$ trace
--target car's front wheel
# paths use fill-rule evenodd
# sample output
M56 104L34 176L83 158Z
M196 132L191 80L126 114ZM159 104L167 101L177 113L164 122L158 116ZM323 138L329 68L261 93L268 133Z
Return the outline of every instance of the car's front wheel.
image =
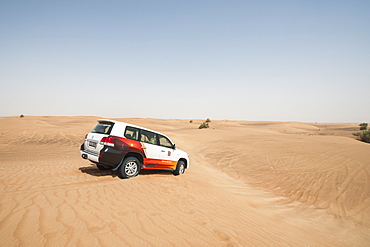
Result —
M173 171L173 173L175 176L183 174L185 171L185 162L183 161L179 161L178 163L175 171Z
M140 163L138 159L134 157L128 157L124 159L118 170L118 176L123 179L133 177L137 175L140 171Z

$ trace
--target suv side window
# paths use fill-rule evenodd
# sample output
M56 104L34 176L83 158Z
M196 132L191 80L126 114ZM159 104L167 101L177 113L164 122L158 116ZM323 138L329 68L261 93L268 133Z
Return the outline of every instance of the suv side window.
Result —
M167 137L160 135L159 136L159 145L162 146L169 148L173 148L173 144L171 142Z
M125 131L124 135L127 139L138 140L139 133L139 129L133 127L127 126Z
M141 130L140 135L140 141L143 142L155 145L157 145L157 138L155 133L149 131L143 130Z

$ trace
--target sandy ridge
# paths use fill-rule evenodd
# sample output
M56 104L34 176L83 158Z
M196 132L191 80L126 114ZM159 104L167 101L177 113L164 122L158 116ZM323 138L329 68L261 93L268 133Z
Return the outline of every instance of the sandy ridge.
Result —
M143 172L133 179L122 180L110 171L100 171L79 157L78 148L84 136L95 125L96 117L27 117L23 119L15 118L0 118L1 147L0 176L0 226L1 246L210 246L365 246L370 242L369 225L369 145L354 140L348 133L356 125L322 125L318 124L227 121L212 121L210 130L197 130L198 120L191 125L188 120L136 119L124 119L129 122L163 132L169 135L180 148L189 152L193 166L184 175L175 177L165 172Z

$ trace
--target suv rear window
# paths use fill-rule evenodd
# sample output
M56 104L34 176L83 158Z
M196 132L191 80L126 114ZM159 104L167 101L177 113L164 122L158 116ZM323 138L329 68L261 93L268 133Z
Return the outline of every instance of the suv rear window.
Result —
M107 134L109 135L113 127L114 123L107 122L105 123L101 122L100 124L99 122L91 132L94 133Z

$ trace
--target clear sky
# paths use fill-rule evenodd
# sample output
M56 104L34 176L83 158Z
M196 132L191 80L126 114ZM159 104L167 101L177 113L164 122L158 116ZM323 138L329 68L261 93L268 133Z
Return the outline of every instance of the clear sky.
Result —
M105 117L136 117L202 119L223 119L328 122L370 122L370 1L312 0L272 1L225 0L149 1L89 0L59 1L53 0L37 1L0 0L0 116L37 115L91 115Z

